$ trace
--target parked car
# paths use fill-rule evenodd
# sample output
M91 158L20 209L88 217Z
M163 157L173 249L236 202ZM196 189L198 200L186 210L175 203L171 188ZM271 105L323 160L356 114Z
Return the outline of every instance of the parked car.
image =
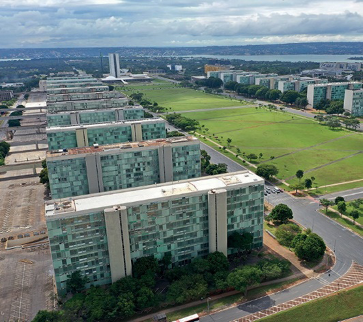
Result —
M16 237L20 239L21 238L23 238L23 236L24 235L20 234Z
M1 242L6 242L7 240L7 238L3 237L2 239L1 237Z
M30 237L30 235L31 234L28 233L24 234L24 237Z

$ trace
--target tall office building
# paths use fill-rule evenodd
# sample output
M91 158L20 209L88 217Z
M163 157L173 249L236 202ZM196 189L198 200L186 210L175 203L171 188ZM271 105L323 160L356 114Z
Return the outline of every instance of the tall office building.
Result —
M122 121L111 123L104 123L81 125L54 127L50 127L46 129L48 145L48 150L69 149L79 147L84 147L91 146L95 144L102 145L112 144L126 142L131 142L165 138L166 134L165 121L159 117L154 119L148 119L132 121Z
M67 276L78 270L90 280L87 286L108 284L132 273L132 263L139 258L151 255L160 260L167 253L171 253L173 265L182 265L188 263L194 258L218 251L226 255L235 252L227 244L228 236L234 232L248 232L254 235L251 249L261 247L263 242L263 220L264 180L248 170L233 173L182 181L177 183L167 183L138 188L129 189L48 202L45 207L47 224L56 283L59 294L65 294Z
M363 115L363 89L358 89L356 90L345 90L344 103L344 109L349 112L354 116L362 117Z
M127 106L119 108L81 110L75 111L77 110L60 112L52 114L47 113L47 123L48 127L77 125L102 123L144 119L144 111L143 107L139 105L140 106Z
M48 151L46 159L51 193L54 199L81 195L141 186L164 182L182 180L201 176L200 149L200 141L193 137L179 137L174 138L99 146L95 146L70 149L66 151Z
M110 75L115 77L116 78L120 78L120 67L119 54L115 53L109 53L109 61Z

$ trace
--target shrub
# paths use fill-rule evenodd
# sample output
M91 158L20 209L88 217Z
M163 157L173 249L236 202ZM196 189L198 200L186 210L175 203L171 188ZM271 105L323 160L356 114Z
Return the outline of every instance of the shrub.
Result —
M284 224L279 226L276 230L275 235L279 243L284 246L290 247L293 240L296 235L301 232L301 228L298 225L291 223L287 224Z

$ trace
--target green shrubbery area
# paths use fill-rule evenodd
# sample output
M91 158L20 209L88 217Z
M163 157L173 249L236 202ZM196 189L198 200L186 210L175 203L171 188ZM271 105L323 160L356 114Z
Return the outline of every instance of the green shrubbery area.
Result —
M10 144L4 141L3 141L1 142L0 143L0 166L5 164L5 158L8 154L10 150Z
M171 256L167 255L159 262L152 256L139 259L133 265L133 277L125 277L108 287L94 287L82 292L88 279L81 276L79 272L74 272L67 281L68 291L73 292L74 296L63 304L60 310L55 312L40 311L33 321L112 321L116 318L120 320L124 320L139 312L155 310L204 298L209 295L219 293L234 288L245 293L248 287L257 285L262 282L286 276L290 273L290 262L272 257L262 259L253 265L242 265L230 271L230 264L226 256L218 251L210 254L204 258L196 258L189 264L183 267L169 268ZM242 243L233 244L239 247L241 252L248 248L243 242L248 242L248 238L242 238Z

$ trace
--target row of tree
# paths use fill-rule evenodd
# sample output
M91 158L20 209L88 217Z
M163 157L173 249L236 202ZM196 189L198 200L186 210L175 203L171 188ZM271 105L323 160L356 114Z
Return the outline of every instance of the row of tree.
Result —
M339 118L329 115L317 114L319 115L314 116L314 117L320 124L325 125L332 129L339 128L342 126L342 122L344 124L346 128L355 129L359 128L360 124L360 121L354 117L348 117L341 120Z
M204 298L211 292L227 290L233 288L246 293L247 287L285 276L290 272L290 263L285 260L279 260L273 257L260 260L256 265L241 266L230 272L230 265L227 258L223 253L217 252L210 254L204 258L196 258L186 266L169 269L171 255L165 257L159 262L152 256L142 258L136 261L133 266L134 277L126 277L121 279L107 288L93 287L82 293L88 279L82 276L79 271L72 273L67 282L67 286L74 296L62 306L60 311L54 312L40 311L33 321L101 321L124 320L145 309L164 307L168 305L180 304ZM166 293L158 291L157 281L167 289Z
M349 203L353 208L350 212L347 213L347 205L344 198L340 196L337 196L334 201L332 201L328 199L322 198L324 199L320 199L320 204L325 207L326 214L328 211L328 207L336 205L338 210L341 215L347 215L352 217L354 222L360 217L360 207L363 203L363 199L358 199L354 200Z
M194 131L200 127L199 122L193 119L185 117L180 114L176 113L172 113L174 114L170 114L166 115L166 121L170 123L179 128L185 131Z

